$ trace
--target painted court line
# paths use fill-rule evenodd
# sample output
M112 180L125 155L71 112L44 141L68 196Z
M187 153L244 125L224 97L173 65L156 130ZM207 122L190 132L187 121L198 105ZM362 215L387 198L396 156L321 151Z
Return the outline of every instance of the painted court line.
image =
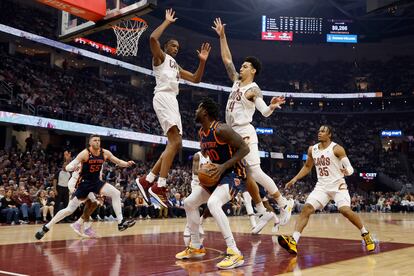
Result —
M3 274L17 276L30 276L26 274L13 273L13 272L4 271L0 270L0 274Z

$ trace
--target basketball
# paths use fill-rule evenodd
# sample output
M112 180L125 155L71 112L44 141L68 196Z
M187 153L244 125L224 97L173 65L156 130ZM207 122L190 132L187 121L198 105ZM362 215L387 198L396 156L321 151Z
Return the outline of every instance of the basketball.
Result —
M211 163L202 164L199 170L198 173L199 180L202 185L209 187L214 186L220 180L217 178L212 178L212 176L217 167L215 164Z

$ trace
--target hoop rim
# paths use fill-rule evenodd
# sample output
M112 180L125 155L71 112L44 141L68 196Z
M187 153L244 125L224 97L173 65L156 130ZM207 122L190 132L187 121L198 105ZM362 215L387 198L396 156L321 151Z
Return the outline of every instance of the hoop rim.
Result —
M142 27L136 28L129 28L121 27L118 25L113 26L112 28L118 30L128 31L135 32L140 32L142 30L146 30L148 26L147 22L143 19L139 17L134 17L127 20L131 20L143 23L144 25Z

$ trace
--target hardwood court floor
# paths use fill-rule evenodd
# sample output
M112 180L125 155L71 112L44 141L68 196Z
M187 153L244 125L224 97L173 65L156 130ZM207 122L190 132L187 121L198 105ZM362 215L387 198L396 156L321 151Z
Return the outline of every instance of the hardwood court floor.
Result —
M294 258L278 246L276 237L272 235L270 225L265 228L261 236L250 235L248 217L231 217L230 222L237 243L245 258L245 264L241 267L228 271L218 271L215 265L220 259L225 247L223 239L213 219L209 218L204 224L205 234L204 244L207 249L207 255L200 260L186 261L176 261L173 255L184 249L182 233L185 223L185 219L151 220L138 221L134 227L123 232L118 232L115 223L95 223L95 228L102 237L98 239L79 239L67 224L58 224L40 241L35 241L34 234L40 225L0 226L0 275L202 275L271 275L287 273L294 275L411 275L414 252L414 214L383 214L371 213L361 215L367 226L377 237L380 241L378 248L375 253L367 253L361 243L359 231L339 214L320 214L312 216L308 226L305 230L298 246L299 254ZM291 233L297 216L293 216L288 225L281 227L279 233Z

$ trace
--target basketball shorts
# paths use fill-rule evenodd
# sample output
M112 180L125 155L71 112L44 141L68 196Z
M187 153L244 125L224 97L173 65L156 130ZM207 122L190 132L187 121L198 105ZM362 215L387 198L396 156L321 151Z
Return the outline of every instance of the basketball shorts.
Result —
M239 191L239 190L236 186L235 180L236 176L236 174L232 172L228 173L225 173L220 180L218 184L211 187L207 187L200 184L200 186L204 188L209 194L212 194L216 188L217 186L224 185L229 185L229 191L231 198L234 198L235 196Z
M153 101L153 107L154 109L162 129L163 129L164 135L167 135L168 130L173 126L177 126L179 131L180 135L182 135L182 125L178 102L175 94L159 92L154 94Z
M81 200L87 198L89 194L90 193L99 194L101 189L105 184L102 180L93 181L82 179L74 193L74 196Z
M351 202L349 193L347 189L337 190L328 190L321 187L316 186L314 190L311 192L306 201L306 203L308 203L312 205L315 209L316 210L320 210L324 208L330 200L336 201L335 202L338 208L340 208L346 206L350 207Z
M249 147L250 151L244 159L249 167L252 166L260 164L260 157L258 147L258 139L256 131L254 127L250 124L242 126L235 126L234 125L233 130L240 135L247 144Z

